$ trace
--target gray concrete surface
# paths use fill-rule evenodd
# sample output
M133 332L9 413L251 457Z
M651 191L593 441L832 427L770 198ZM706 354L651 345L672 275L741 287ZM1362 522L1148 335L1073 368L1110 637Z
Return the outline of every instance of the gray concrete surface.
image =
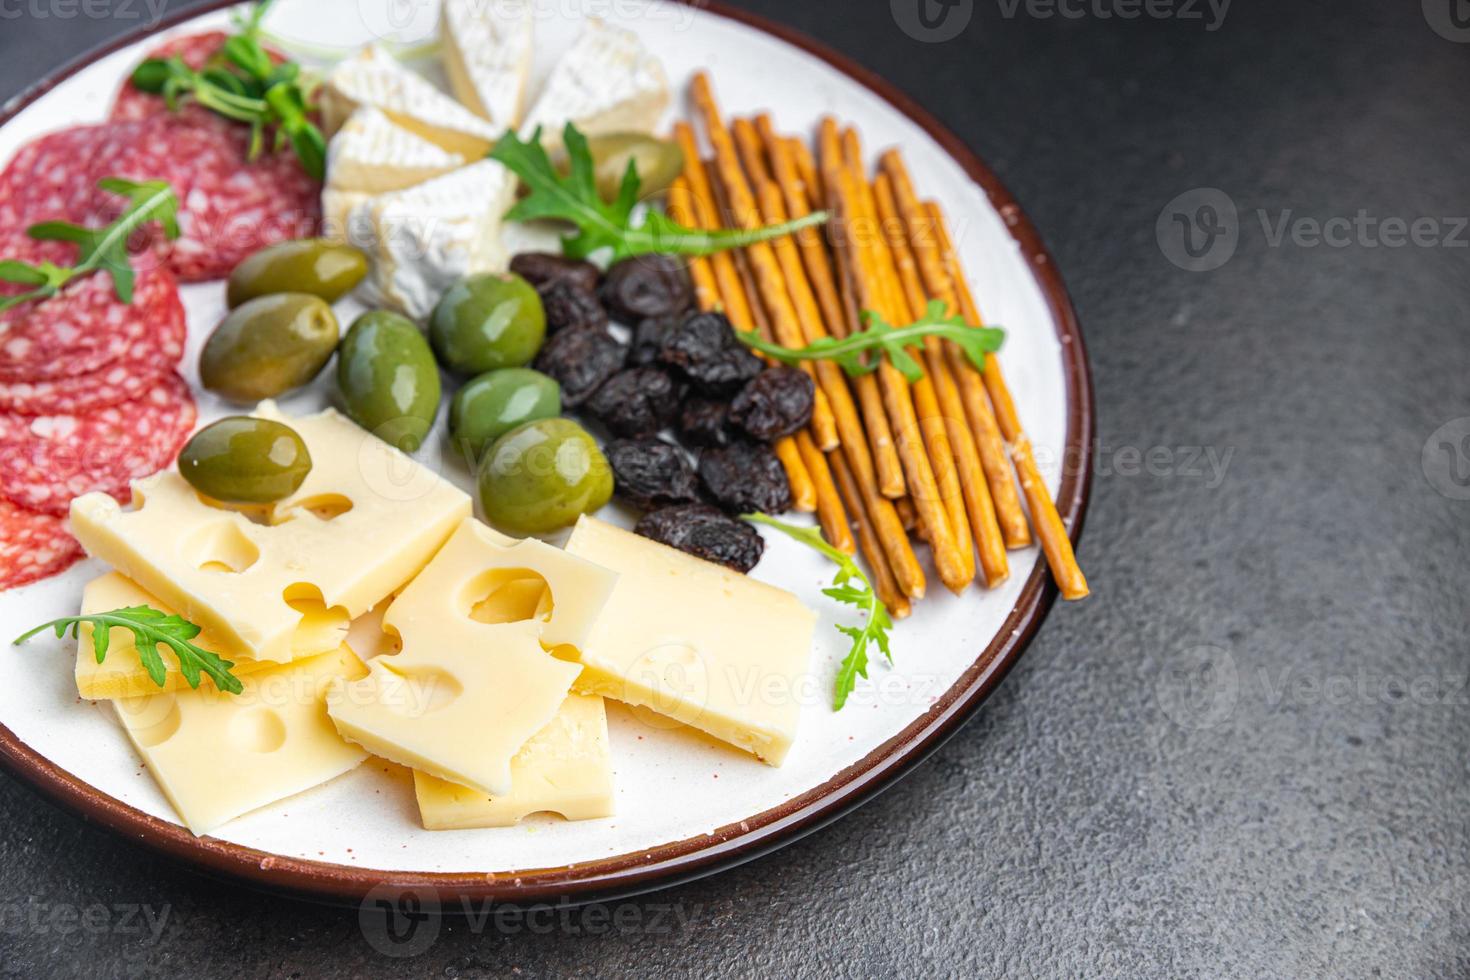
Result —
M204 879L77 821L0 776L0 975L252 977L610 975L1451 976L1470 975L1470 865L1465 571L1470 567L1470 248L1470 144L1464 139L1470 44L1444 4L1241 0L1222 11L1201 3L962 1L924 29L910 0L845 4L754 0L747 5L829 41L919 98L992 162L1042 230L1072 289L1095 364L1100 425L1097 480L1082 555L1096 594L1086 605L1059 607L1001 690L951 743L889 793L828 829L748 866L605 910L546 922L432 922L428 948L412 959L385 958L366 939L355 912L299 904ZM114 2L93 19L59 0L0 0L0 98L133 21ZM1184 272L1174 212L1191 221L1204 262L1225 257L1230 237L1208 238L1207 196L1170 200L1200 188L1219 188L1236 208L1237 248L1214 272Z

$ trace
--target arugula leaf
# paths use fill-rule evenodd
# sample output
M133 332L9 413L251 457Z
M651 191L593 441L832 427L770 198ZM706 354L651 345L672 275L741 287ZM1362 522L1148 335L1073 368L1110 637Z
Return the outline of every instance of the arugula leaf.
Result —
M108 612L60 618L33 628L11 642L16 646L50 628L59 639L69 631L76 639L81 623L92 625L93 652L97 663L103 663L109 649L111 628L123 628L133 633L137 652L145 669L154 683L161 687L165 686L167 669L158 649L166 645L177 657L180 672L190 687L198 689L202 674L207 674L221 692L240 694L243 689L241 682L229 669L235 664L191 642L202 630L176 614L167 614L146 605L119 608Z
M126 304L131 302L135 275L129 260L127 245L132 234L149 222L158 222L170 239L179 235L177 220L178 200L168 183L161 181L136 182L119 178L105 178L97 182L100 188L128 199L128 204L120 216L108 226L92 229L61 221L43 222L30 226L26 233L35 239L68 241L79 245L75 266L61 267L49 262L33 264L12 259L0 262L0 279L33 286L29 291L9 296L0 296L0 311L30 301L52 296L71 281L95 271L104 271L110 275L117 298Z
M772 527L826 556L838 566L832 586L822 590L825 595L839 602L853 606L867 615L862 623L849 626L837 625L837 630L852 639L851 649L838 668L834 689L833 710L841 710L855 686L858 677L867 678L869 643L875 645L888 662L892 663L888 632L894 625L885 604L878 597L869 580L852 557L831 546L817 527L801 527L783 522L763 513L743 514L746 520Z
M740 332L739 337L744 343L774 359L790 365L807 360L833 360L852 376L865 374L877 369L880 360L869 353L886 354L893 365L911 382L919 381L923 374L922 366L907 348L921 343L925 336L935 336L955 342L977 368L983 369L986 354L1000 349L1005 337L1004 330L994 327L977 328L968 326L959 315L944 317L944 303L931 299L924 314L912 324L896 327L886 323L878 314L870 310L862 311L867 327L844 338L822 337L803 348L790 348L765 340L756 331Z
M561 219L575 225L576 233L561 239L564 254L582 259L603 248L611 249L611 262L646 253L665 253L699 256L775 238L827 221L827 212L816 212L799 219L753 230L703 230L684 227L653 208L645 210L641 224L633 226L640 184L635 162L630 160L615 202L605 202L597 193L592 159L585 136L570 122L562 131L570 165L569 174L561 175L542 146L539 127L526 142L513 131L506 132L488 154L516 174L531 192L506 213L505 220Z

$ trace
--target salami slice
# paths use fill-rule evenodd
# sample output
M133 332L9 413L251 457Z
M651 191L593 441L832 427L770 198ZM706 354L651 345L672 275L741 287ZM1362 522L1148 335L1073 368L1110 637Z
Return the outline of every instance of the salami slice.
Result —
M136 274L131 304L118 300L110 274L96 273L78 278L53 297L0 311L0 382L40 382L93 373L122 358L155 333L161 334L153 346L162 352L179 346L185 318L174 276L147 256L133 259ZM0 257L34 261L43 256L42 244L21 235L0 242ZM61 242L68 251L61 259L68 264L75 260L75 246ZM170 367L181 353L166 363ZM166 365L158 364L153 374Z
M130 498L129 481L151 474L169 464L194 426L197 411L186 383L177 374L170 374L137 400L81 414L45 416L0 415L0 452L5 462L0 468L0 496L18 505L46 514L65 515L72 498L88 492L102 490L124 501Z
M69 534L61 518L29 511L0 499L0 590L18 587L60 573L82 557L83 552L78 542Z
M199 69L221 48L227 36L225 32L215 31L172 38L147 54L146 59L179 56L190 68ZM130 76L123 84L115 100L109 117L114 120L136 121L155 114L170 111L162 96L140 91L132 84ZM187 111L208 112L196 106Z

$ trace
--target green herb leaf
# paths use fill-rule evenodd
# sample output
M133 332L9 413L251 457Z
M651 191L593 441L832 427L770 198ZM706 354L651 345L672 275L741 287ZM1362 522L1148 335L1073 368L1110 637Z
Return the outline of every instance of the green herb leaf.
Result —
M827 212L817 212L793 221L748 231L731 229L708 231L684 227L653 208L646 209L640 224L634 226L639 180L634 162L630 160L616 201L609 203L601 199L596 190L592 159L585 137L569 122L563 132L570 168L565 176L559 173L542 146L540 128L525 142L512 130L501 137L489 154L518 176L530 191L504 216L510 221L553 219L566 220L576 227L576 233L561 239L564 254L582 259L601 249L610 249L612 262L648 252L700 256L775 238L827 221Z
M93 650L96 662L103 663L108 652L111 628L123 628L133 633L140 660L152 680L161 688L166 682L167 668L159 652L161 646L170 649L177 659L180 672L191 688L198 688L202 674L207 674L221 692L240 694L243 689L241 682L229 669L235 664L191 642L201 632L200 627L175 614L169 614L143 605L116 609L108 612L60 618L31 629L12 641L15 646L50 628L60 638L68 629L75 638L82 623L91 624Z
M934 336L956 343L975 366L983 369L986 354L999 350L1004 340L1004 330L994 327L977 328L968 326L960 315L944 317L944 304L935 300L930 301L924 315L912 324L900 327L889 325L873 311L863 311L867 327L844 338L822 337L802 349L788 348L766 340L753 331L739 333L740 339L750 347L786 364L819 359L834 361L851 375L866 374L876 369L880 360L872 354L886 354L893 365L911 382L919 380L924 373L919 361L907 350L911 346L922 346L923 337Z
M853 557L831 546L817 527L803 527L786 523L763 513L750 513L742 516L747 520L774 528L817 551L838 565L833 585L823 590L824 594L838 602L853 606L867 615L862 623L850 626L838 625L837 630L852 640L851 648L839 666L834 688L833 710L841 710L856 684L857 677L867 678L869 644L875 645L888 662L892 662L888 632L894 624L885 604L879 599L870 582Z

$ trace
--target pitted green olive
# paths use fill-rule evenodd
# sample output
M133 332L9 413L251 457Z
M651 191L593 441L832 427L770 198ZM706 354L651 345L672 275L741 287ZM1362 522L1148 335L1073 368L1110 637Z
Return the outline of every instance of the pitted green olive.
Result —
M310 455L300 435L287 425L273 420L244 416L231 416L212 423L194 434L179 453L178 466L181 475L201 494L223 502L261 504L270 503L287 497L301 486L312 466Z
M591 436L576 422L561 417L528 422L502 435L482 457L478 472L478 490L482 509L488 521L510 532L526 534L547 532L573 524L581 514L590 513L605 505L613 493L613 477L609 464Z
M355 422L396 447L410 452L418 449L432 426L441 398L440 376L432 353L419 328L409 319L390 311L373 311L356 318L341 343L337 367L337 380L346 412Z
M278 243L261 249L244 259L230 274L227 291L227 304L233 308L255 297L284 292L313 294L330 303L342 297L359 283L368 272L368 259L362 251L352 246L323 239L303 239Z
M456 446L469 460L477 460L487 445L509 430L528 421L558 416L561 412L560 388L556 381L542 373L528 368L504 368L477 376L459 389L450 403L449 432Z
M500 368L521 366L530 362L540 348L545 335L545 316L540 297L532 286L518 274L488 273L469 277L452 286L441 298L431 316L429 332L434 351L446 369L463 374L477 374Z
M299 293L281 293L255 298L232 310L206 341L200 356L200 374L204 388L237 401L255 401L277 395L309 383L328 362L338 342L339 324L330 306L318 296Z

